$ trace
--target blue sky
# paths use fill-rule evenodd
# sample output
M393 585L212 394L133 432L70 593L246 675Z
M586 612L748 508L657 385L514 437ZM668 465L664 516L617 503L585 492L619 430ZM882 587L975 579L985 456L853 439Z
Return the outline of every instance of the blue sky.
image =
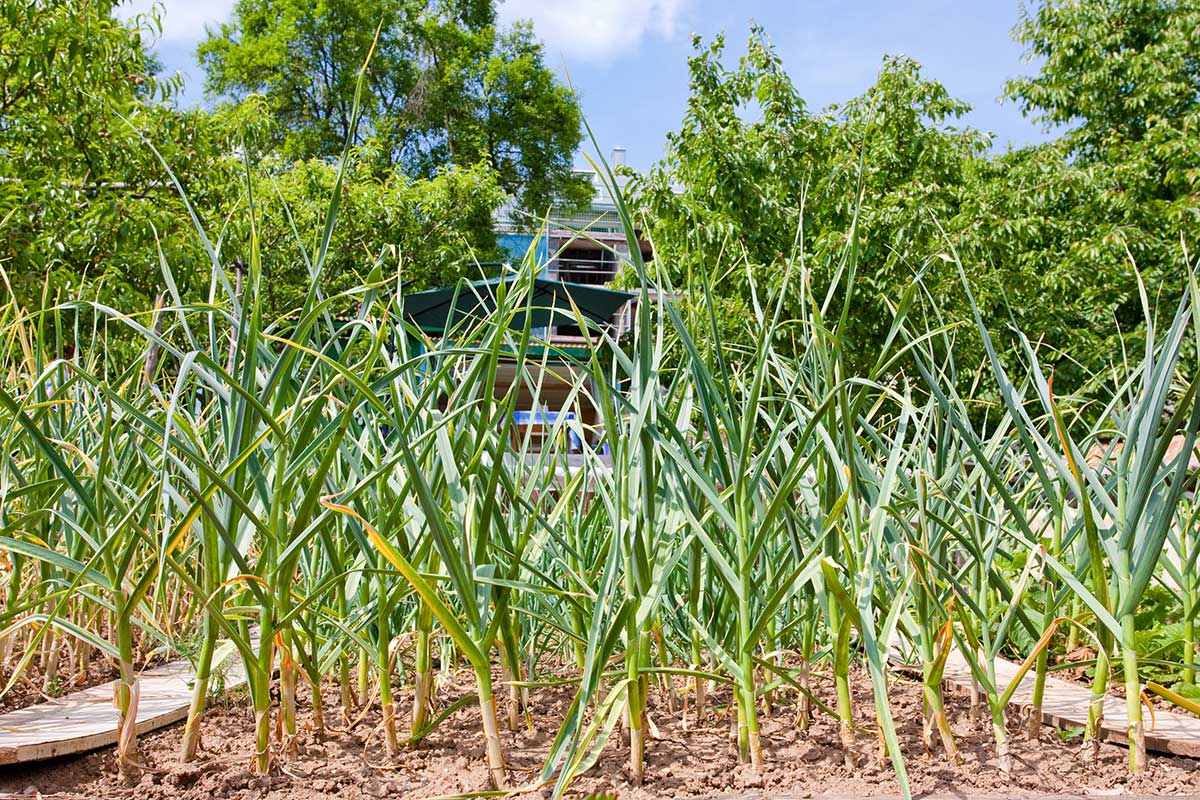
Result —
M1004 80L1032 71L1009 34L1018 18L1018 0L911 0L907 3L866 1L706 0L508 0L500 6L503 19L531 19L544 42L550 67L568 76L582 97L582 107L605 153L616 144L627 148L629 164L643 169L661 156L665 134L679 126L687 98L687 64L693 32L707 38L724 31L730 55L740 55L752 20L765 27L801 95L813 110L857 96L873 83L885 54L905 54L922 63L926 75L942 81L953 95L974 106L965 123L996 134L995 147L1019 146L1046 138L1037 124L1024 118L1014 104L998 102ZM206 26L228 19L233 0L165 0L163 35L156 47L167 71L182 71L187 81L185 103L202 102L202 72L194 60L194 49ZM153 0L132 0L120 13L131 14L148 7Z

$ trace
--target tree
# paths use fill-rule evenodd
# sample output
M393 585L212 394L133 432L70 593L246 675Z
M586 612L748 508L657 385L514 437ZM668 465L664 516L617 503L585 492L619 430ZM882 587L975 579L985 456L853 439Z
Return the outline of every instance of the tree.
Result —
M1006 92L1028 115L1063 129L1057 140L999 156L982 167L965 198L960 218L950 224L977 280L992 287L990 302L997 319L1005 319L1010 308L1019 327L1049 350L1042 362L1056 370L1056 387L1068 391L1086 385L1087 379L1121 356L1122 347L1142 338L1144 317L1138 291L1138 272L1155 300L1174 301L1184 289L1186 252L1180 241L1193 245L1200 236L1200 217L1195 213L1200 191L1200 5L1176 0L1047 0L1024 10L1015 34L1041 66L1035 74L1008 82Z
M479 263L496 257L492 213L504 198L493 171L483 164L469 169L447 168L431 179L410 179L396 171L382 179L372 173L370 153L363 153L348 166L325 269L323 289L327 295L361 286L377 263L394 288L397 276L408 290L420 290L481 277ZM314 237L321 234L338 168L322 159L308 159L254 172L260 250L263 258L265 303L278 314L300 306L309 284L308 261L314 251ZM249 241L248 217L236 215L226 233L231 248L241 250Z
M1195 132L1200 94L1200 7L1192 0L1044 0L1033 7L1023 7L1021 20L1013 34L1026 48L1027 56L1042 61L1037 74L1008 82L1005 94L1018 102L1026 114L1041 120L1047 127L1067 126L1064 139L1072 151L1087 160L1107 160L1111 148L1156 139L1165 128L1177 131L1190 127Z
M855 314L843 334L859 361L872 361L892 319L888 304L908 285L927 259L945 246L937 222L957 214L960 188L973 161L982 154L988 138L972 129L958 130L947 124L968 110L938 83L924 78L914 60L886 58L877 83L859 98L817 114L809 113L761 29L753 30L745 54L732 69L723 63L724 43L720 36L707 46L695 39L696 54L690 59L690 99L680 131L669 134L664 159L631 184L656 251L656 259L676 286L719 265L730 272L711 276L729 325L744 340L758 333L748 329L749 273L759 291L778 285L782 264L804 251L818 297L828 288L853 235L858 253Z
M160 27L153 13L125 22L112 18L113 0L2 0L0 16L0 207L4 244L2 265L20 300L35 305L45 291L50 298L79 295L125 308L149 308L159 287L157 247L160 242L169 258L185 262L195 256L194 240L176 235L190 227L178 196L163 167L141 136L156 144L189 191L203 202L222 179L220 166L233 126L198 111L176 111L167 104L178 87L177 79L161 79L146 45Z
M553 200L575 205L587 198L591 186L572 174L572 157L581 140L580 114L574 93L554 79L545 65L542 48L527 24L501 30L497 25L493 0L238 0L232 21L211 32L197 51L206 72L206 90L211 96L241 99L252 93L262 93L280 124L282 150L289 158L336 157L350 133L357 75L373 45L355 144L371 142L380 173L397 168L409 176L430 178L448 164L467 169L484 160L495 170L504 189L527 210L542 214Z
M1041 363L1056 372L1055 388L1064 394L1089 388L1089 381L1144 335L1138 274L1155 299L1176 299L1183 290L1185 248L1200 236L1200 168L1200 6L1179 0L1047 0L1025 10L1015 34L1041 64L1035 75L1009 82L1006 93L1029 114L1062 131L1051 142L989 155L987 135L952 124L968 109L906 58L886 58L876 84L861 97L816 114L808 111L761 32L756 30L736 67L723 63L723 41L701 46L691 60L691 98L679 131L669 135L665 158L634 184L657 254L675 283L720 264L734 269L713 278L728 326L745 328L749 272L759 288L772 285L803 224L803 245L816 290L822 291L852 232L858 255L853 318L844 334L859 359L869 359L890 321L889 300L898 296L919 272L945 323L970 323L970 312L956 269L935 259L955 247L986 321L1001 334L1012 321L1042 349ZM964 324L955 333L955 354L966 381L984 357L973 325Z
M156 77L157 64L148 51L160 24L154 13L125 22L112 18L114 2L95 0L47 0L33 4L0 0L0 61L0 220L5 236L0 266L22 305L33 308L46 300L92 299L125 312L148 312L166 288L160 264L165 258L184 301L200 300L212 267L176 180L216 249L220 265L232 276L248 245L247 182L253 186L269 280L268 313L285 313L309 287L305 256L328 208L335 168L328 159L292 161L271 149L278 137L274 119L258 96L211 111L177 109L171 103L178 81ZM438 168L427 178L370 169L380 156L367 144L352 154L323 289L330 293L364 279L381 255L413 285L426 286L477 273L477 263L496 255L491 213L504 199L494 171L486 165Z

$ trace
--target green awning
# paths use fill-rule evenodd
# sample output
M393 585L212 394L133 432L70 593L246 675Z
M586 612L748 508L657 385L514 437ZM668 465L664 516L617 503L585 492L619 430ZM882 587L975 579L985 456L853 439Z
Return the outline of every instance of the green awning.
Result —
M525 326L527 312L531 317L531 327L537 328L576 324L572 301L585 318L599 325L610 323L616 312L632 298L635 294L596 286L561 282L537 278L526 304L532 307L530 312L522 311L513 314L509 327L520 330ZM466 320L481 320L495 313L497 308L496 291L502 281L510 291L516 275L403 295L403 308L405 316L424 331L440 333L458 326Z

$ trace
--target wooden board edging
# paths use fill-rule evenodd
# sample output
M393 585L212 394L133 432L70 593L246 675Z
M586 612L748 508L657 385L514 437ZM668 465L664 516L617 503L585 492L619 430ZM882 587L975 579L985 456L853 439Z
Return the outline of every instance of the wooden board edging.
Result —
M0 765L37 761L84 752L116 744L119 716L113 704L115 680L55 699L0 715ZM137 715L137 733L141 735L185 719L191 702L191 685L195 674L189 661L175 661L143 672L138 676L139 696ZM229 690L246 682L240 665L236 664L225 674L224 687Z
M1200 758L1200 718L1155 709L1152 721L1148 712L1143 714L1147 750L1174 755ZM1063 730L1085 727L1091 698L1090 689L1075 683L1047 675L1041 713L1043 723ZM1102 739L1127 747L1127 713L1124 699L1110 695L1105 698L1103 709ZM969 664L958 651L949 655L943 676L943 680L968 691L972 687L973 678ZM1025 675L1010 701L1010 708L1023 709L1031 705L1034 676L1032 670ZM1019 665L997 657L995 677L1002 688L1009 686L1017 673Z

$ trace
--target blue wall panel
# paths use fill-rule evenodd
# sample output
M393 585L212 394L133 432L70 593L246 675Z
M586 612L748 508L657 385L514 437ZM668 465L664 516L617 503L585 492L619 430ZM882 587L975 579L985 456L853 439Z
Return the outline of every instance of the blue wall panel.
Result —
M531 246L535 247L534 257L536 262L544 273L549 258L547 241L545 237L526 233L500 233L498 237L498 243L505 253L508 259L514 263L518 263L524 259Z

